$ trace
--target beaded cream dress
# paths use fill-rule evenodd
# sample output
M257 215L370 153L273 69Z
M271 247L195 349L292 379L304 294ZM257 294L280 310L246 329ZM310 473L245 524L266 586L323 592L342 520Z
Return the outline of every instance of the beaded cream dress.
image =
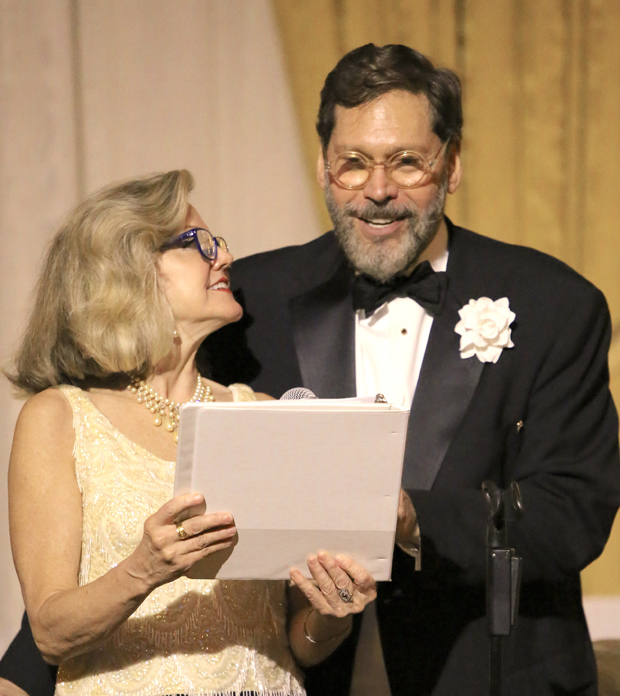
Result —
M226 696L251 691L269 696L304 696L300 674L289 649L286 628L286 591L284 581L240 581L192 580L183 577L154 590L124 624L102 646L60 664L55 694L160 696L174 694ZM61 390L72 405L75 435L74 453L76 476L82 496L83 526L79 584L84 585L103 575L134 550L142 538L144 521L172 497L175 464L156 457L130 440L114 427L89 399L86 393L76 387L62 386ZM231 385L235 400L255 400L252 390L244 385Z

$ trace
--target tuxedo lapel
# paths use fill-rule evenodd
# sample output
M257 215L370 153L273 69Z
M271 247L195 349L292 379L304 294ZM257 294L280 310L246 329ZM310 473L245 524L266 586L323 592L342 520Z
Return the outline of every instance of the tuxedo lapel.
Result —
M442 311L433 322L410 414L403 472L403 488L428 490L432 487L443 460L470 403L484 366L477 358L462 359L459 352L460 338L454 329L459 319L458 311L469 299L458 286L458 276L451 275L449 262L446 299ZM458 249L450 248L450 262L459 253Z
M344 260L333 276L326 282L309 291L290 300L289 308L293 329L293 336L304 386L321 398L343 398L355 395L355 366L354 315L350 293L351 272Z

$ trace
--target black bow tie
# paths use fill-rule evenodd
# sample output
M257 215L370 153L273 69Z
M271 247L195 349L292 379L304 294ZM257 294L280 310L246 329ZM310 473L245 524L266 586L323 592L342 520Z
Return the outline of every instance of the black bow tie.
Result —
M354 278L353 291L353 303L355 311L363 308L367 317L383 304L397 297L409 297L417 302L427 311L434 316L440 313L444 301L447 283L447 278L445 272L435 272L427 260L417 265L409 276L399 276L386 283L381 283L364 274L359 274Z

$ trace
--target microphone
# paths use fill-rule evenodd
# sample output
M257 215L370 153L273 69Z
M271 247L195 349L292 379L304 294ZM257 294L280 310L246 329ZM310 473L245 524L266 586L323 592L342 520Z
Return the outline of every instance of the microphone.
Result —
M313 399L319 398L310 390L306 388L302 387L296 387L290 389L283 394L280 398L280 400L290 400Z

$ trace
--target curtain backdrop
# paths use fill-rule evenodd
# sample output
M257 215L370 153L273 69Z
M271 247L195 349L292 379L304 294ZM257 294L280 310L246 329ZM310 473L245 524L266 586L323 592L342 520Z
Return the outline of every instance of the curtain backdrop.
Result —
M463 151L464 177L459 191L450 199L448 212L455 222L500 240L532 246L564 260L603 290L609 302L615 329L611 355L612 389L620 405L620 178L617 173L620 156L620 41L620 2L613 0L389 0L272 0L280 27L309 175L314 173L319 144L314 128L319 102L319 93L326 75L344 53L364 43L405 43L430 56L436 63L456 70L463 82L465 119ZM585 593L620 596L620 526L618 522L604 555L583 574ZM325 229L329 225L320 190L315 189L315 198Z

